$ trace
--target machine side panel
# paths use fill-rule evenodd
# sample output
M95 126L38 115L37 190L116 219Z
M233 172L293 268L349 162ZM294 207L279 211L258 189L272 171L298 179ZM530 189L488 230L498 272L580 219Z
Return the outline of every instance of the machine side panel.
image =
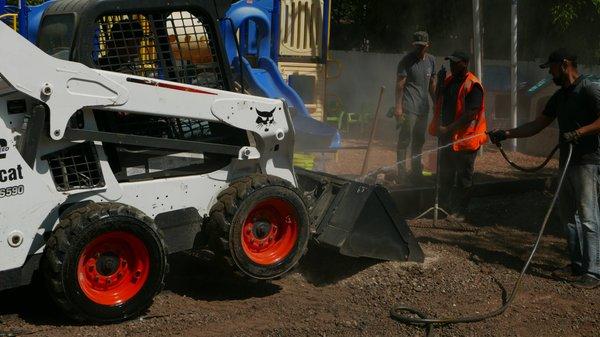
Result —
M53 227L56 222L59 205L65 200L66 196L58 193L54 187L47 184L41 179L40 175L29 167L17 150L13 134L4 122L0 120L0 271L18 268L23 265L28 255L32 254L43 245L42 234Z

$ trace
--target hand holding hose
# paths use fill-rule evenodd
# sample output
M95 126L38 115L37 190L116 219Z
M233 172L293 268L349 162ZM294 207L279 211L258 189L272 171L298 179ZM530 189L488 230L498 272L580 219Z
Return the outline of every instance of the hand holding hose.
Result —
M506 130L504 130L494 129L494 130L487 132L488 136L490 140L493 144L498 145L503 141L507 139L507 134Z
M561 141L565 143L568 143L577 144L581 136L581 134L576 130L574 131L566 132L561 135Z

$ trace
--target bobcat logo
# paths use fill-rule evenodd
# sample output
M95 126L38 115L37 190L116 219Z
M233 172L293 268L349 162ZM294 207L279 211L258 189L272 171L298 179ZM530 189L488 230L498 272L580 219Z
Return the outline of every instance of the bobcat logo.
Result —
M275 122L273 115L275 111L275 107L273 110L269 111L261 111L257 109L256 109L258 116L256 120L257 125L259 129L265 128L264 129L265 132L269 131L269 126L276 123Z
M9 149L7 141L4 139L0 139L0 159L2 159L6 158L6 151L7 153Z

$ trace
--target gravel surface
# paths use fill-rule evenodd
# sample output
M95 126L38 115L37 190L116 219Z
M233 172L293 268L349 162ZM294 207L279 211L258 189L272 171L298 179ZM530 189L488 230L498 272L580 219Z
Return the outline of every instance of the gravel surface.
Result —
M10 333L32 336L352 336L423 336L423 329L398 323L389 318L389 308L399 303L412 305L435 317L485 312L500 305L502 297L511 289L529 249L550 197L540 191L509 196L478 198L473 201L474 210L463 226L472 230L467 232L424 228L416 228L430 225L430 220L410 221L427 257L424 264L391 262L347 258L324 248L312 247L296 272L271 284L242 284L218 273L212 264L182 253L171 258L172 269L167 286L144 317L121 324L106 326L80 326L64 320L39 289L33 286L0 293L0 336ZM553 220L543 242L541 250L534 260L530 275L526 277L516 301L506 314L480 323L447 326L434 330L437 336L597 336L600 330L600 289L580 290L550 277L551 270L566 263L566 247L559 225Z

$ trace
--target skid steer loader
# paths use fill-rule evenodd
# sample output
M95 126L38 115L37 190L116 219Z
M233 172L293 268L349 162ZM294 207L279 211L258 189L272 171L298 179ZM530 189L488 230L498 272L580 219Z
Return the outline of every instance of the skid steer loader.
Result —
M393 260L423 260L422 252L385 189L293 168L294 129L286 102L232 92L231 72L225 65L217 21L228 1L186 0L136 2L112 0L93 1L65 0L50 4L41 22L37 47L0 22L0 178L0 290L27 285L38 270L55 302L70 317L84 322L109 323L132 318L146 310L163 285L168 268L167 254L197 249L211 249L227 269L250 278L268 280L281 276L298 264L310 239L339 249L341 254Z

